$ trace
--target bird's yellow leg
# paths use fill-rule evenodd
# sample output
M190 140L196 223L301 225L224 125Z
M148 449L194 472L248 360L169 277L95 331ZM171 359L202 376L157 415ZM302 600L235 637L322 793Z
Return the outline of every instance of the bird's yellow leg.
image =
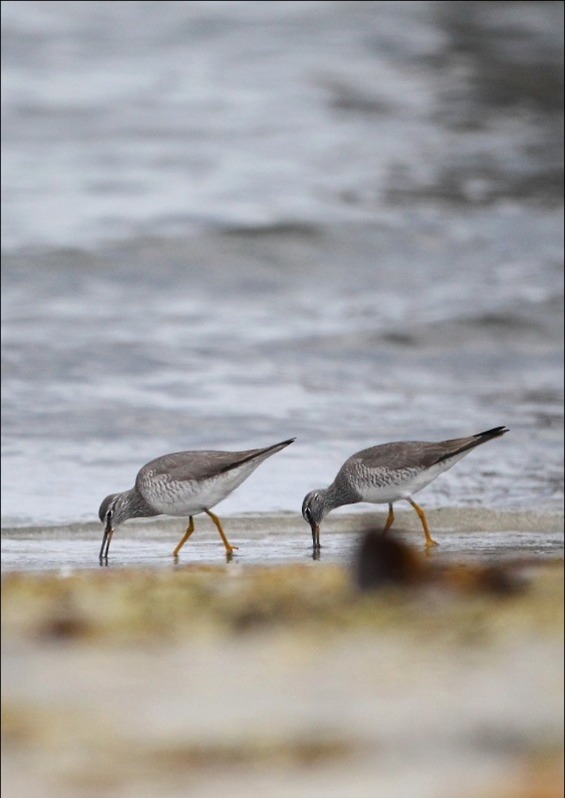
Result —
M191 515L189 518L189 524L183 536L179 542L173 553L173 556L177 557L179 552L186 542L194 530L195 529L194 524L193 518Z
M408 500L418 515L422 524L426 540L425 543L426 546L432 546L437 545L437 542L432 539L427 523L427 521L423 509L418 506L413 500L409 498Z
M389 510L385 525L383 532L383 534L387 532L391 527L394 521L394 518L393 507L392 503L389 503Z
M232 546L228 541L223 530L221 523L219 518L209 510L205 510L206 514L211 518L215 525L221 537L225 547L227 553L230 554L239 547L235 546Z

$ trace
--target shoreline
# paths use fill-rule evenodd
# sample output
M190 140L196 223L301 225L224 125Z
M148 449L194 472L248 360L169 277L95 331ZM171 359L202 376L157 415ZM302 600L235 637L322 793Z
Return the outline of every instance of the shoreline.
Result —
M463 531L474 528L483 531L497 528L501 530L507 529L548 531L558 524L565 524L565 513L561 511L543 512L510 509L466 507L437 507L428 509L423 505L430 526L459 528ZM237 529L246 528L252 529L264 524L265 520L276 522L278 527L286 529L301 527L307 532L308 528L299 513L291 511L226 514L216 511L222 520ZM323 520L323 528L334 531L340 528L350 531L362 530L369 524L383 524L387 516L386 505L382 505L383 509L351 511L334 511ZM32 534L36 532L59 534L66 530L86 534L99 531L103 528L98 521L90 522L79 522L57 523L46 525L16 525L2 522L0 529L1 534ZM157 516L146 519L133 519L119 529L135 529L140 531L149 526L160 529L182 526L184 519L165 516ZM412 509L398 509L395 504L395 525L419 528L419 523ZM207 524L206 518L201 514L194 517L197 521L201 519Z
M182 551L176 564L170 554L183 532L185 520L165 517L129 522L118 528L113 538L108 565L114 568L151 567L155 568L189 564L242 566L267 564L278 565L312 561L310 529L300 516L292 512L221 516L227 538L238 548L228 564L218 536L211 522L203 516L196 516L196 531ZM493 510L481 508L440 508L425 511L430 528L439 545L428 554L438 561L461 560L477 561L527 557L540 559L563 558L563 514ZM2 529L2 573L19 572L86 570L99 568L98 553L103 529L97 522L43 527L10 527ZM345 564L352 559L361 533L368 530L381 531L386 516L384 512L341 513L337 511L323 520L321 561ZM397 511L392 534L418 550L423 550L423 536L418 518L412 510Z

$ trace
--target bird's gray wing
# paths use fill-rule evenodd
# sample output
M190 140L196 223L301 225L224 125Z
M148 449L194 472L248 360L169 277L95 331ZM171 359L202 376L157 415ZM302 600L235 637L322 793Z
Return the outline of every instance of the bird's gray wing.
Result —
M138 488L146 482L148 477L152 479L169 479L174 481L185 480L205 480L216 476L258 456L263 450L259 449L240 452L208 451L184 451L165 455L152 460L141 468L136 479L136 487Z
M295 439L291 439L266 447L236 452L216 451L186 451L168 454L155 459L144 465L138 473L135 485L138 491L144 496L153 492L156 484L166 485L171 482L186 481L203 481L217 476L252 461L256 461L257 465L272 454L282 449Z
M349 463L360 462L366 467L376 469L381 468L390 469L430 467L436 463L474 447L483 441L473 436L469 437L439 442L407 441L384 444L363 450L355 454L345 462L344 467Z

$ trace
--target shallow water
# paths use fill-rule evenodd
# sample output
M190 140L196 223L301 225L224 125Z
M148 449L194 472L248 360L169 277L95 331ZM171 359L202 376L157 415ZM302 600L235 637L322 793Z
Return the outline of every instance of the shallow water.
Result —
M220 538L207 519L196 517L196 530L183 548L177 560L172 557L172 552L182 534L183 526L180 522L160 521L125 524L114 533L108 560L101 565L110 568L152 567L176 569L198 565L227 565L228 572L238 573L241 566L313 562L309 527L291 514L275 516L265 515L234 517L224 520L224 528L230 543L239 549L227 558ZM457 510L430 512L428 519L438 546L426 553L431 562L482 562L514 560L532 563L563 558L563 516ZM3 529L1 566L4 572L16 570L37 571L52 570L68 576L73 571L100 567L98 556L102 532L92 524L39 529L35 527ZM349 565L354 561L362 530L382 528L381 518L373 513L337 514L323 525L319 561ZM408 514L397 512L394 533L417 550L424 551L422 531Z

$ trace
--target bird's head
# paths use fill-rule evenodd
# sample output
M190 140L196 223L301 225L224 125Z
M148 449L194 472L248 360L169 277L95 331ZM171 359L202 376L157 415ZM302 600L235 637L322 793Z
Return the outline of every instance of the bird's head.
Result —
M311 527L313 544L314 549L320 549L319 536L319 527L321 522L327 511L325 503L325 495L326 491L322 490L313 490L307 494L303 501L302 510L302 514L304 518Z
M99 517L101 522L108 526L108 524L114 528L124 522L129 516L127 509L128 504L126 494L122 493L108 495L102 502L99 509Z
M99 509L99 517L101 522L105 525L104 529L102 545L100 552L100 558L107 557L110 542L114 529L130 517L128 510L128 492L123 493L113 494L106 497L102 502Z

